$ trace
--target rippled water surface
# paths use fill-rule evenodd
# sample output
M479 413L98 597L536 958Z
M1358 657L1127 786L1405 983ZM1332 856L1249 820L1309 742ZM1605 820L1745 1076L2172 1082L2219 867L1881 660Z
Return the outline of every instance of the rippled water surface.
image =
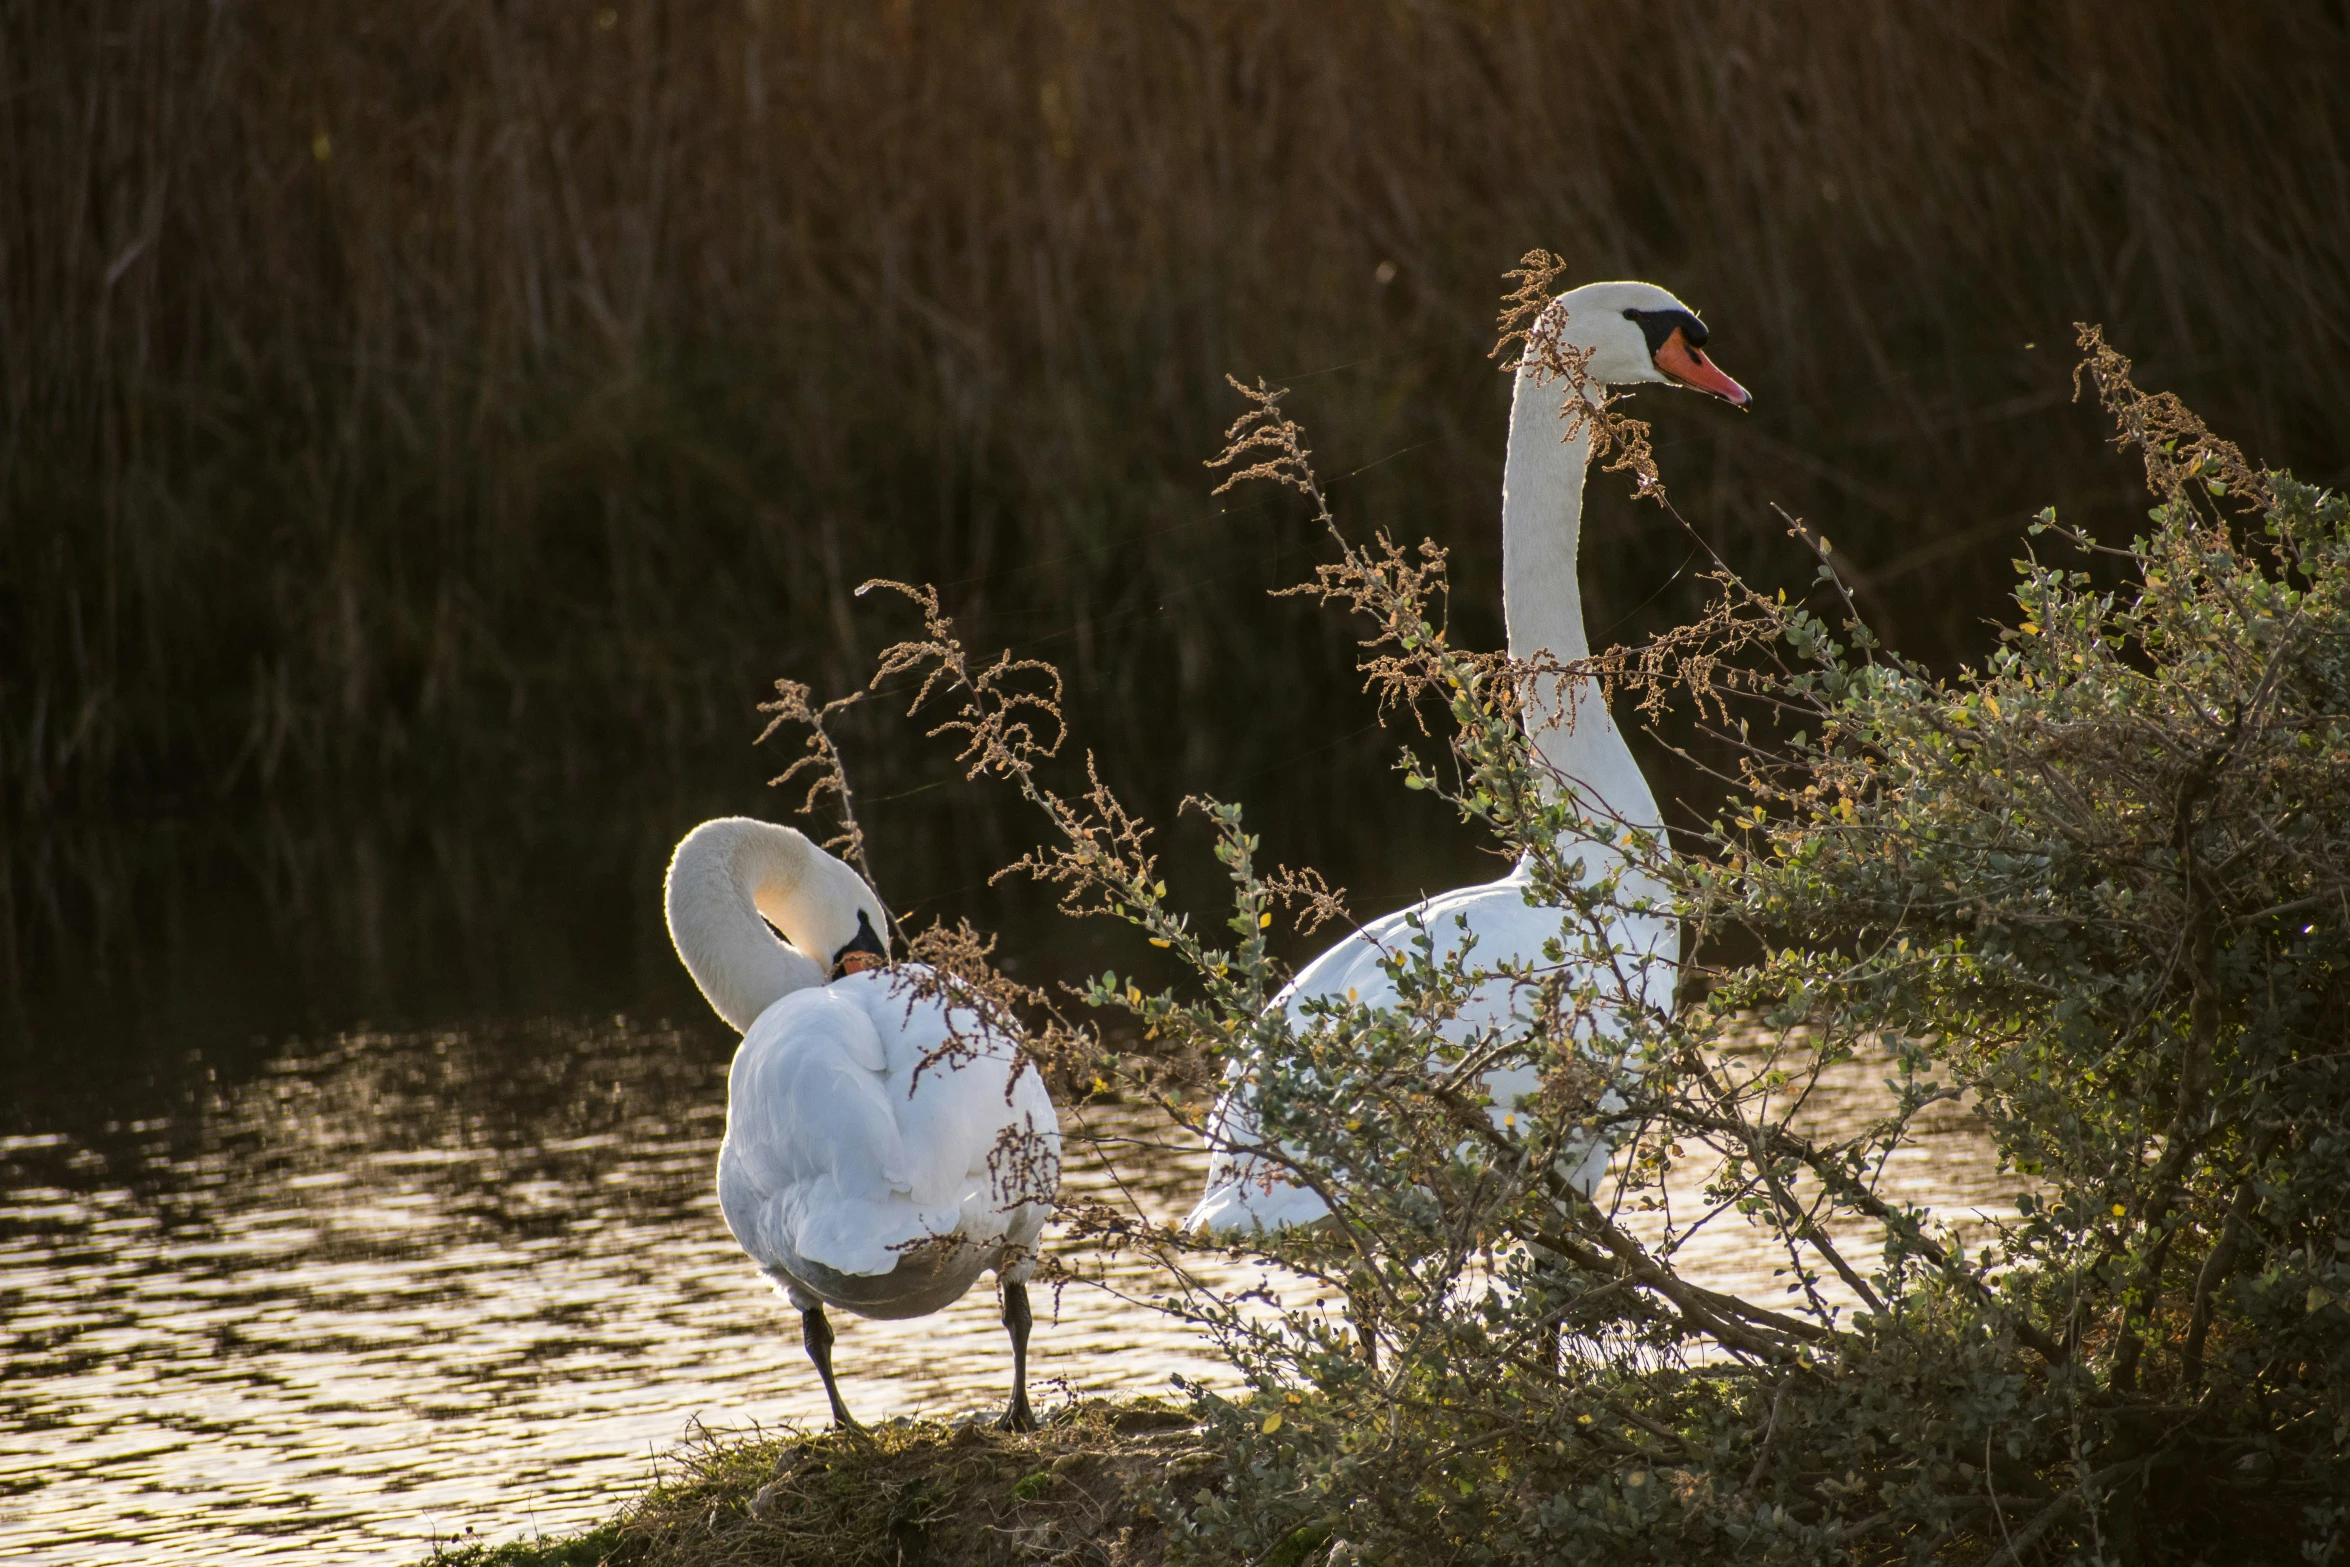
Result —
M280 1055L233 1088L204 1080L171 1116L0 1138L0 1324L8 1373L0 1394L0 1559L12 1563L224 1559L300 1553L306 1560L411 1561L470 1526L495 1539L598 1519L696 1419L714 1426L822 1418L823 1397L798 1345L797 1316L765 1286L725 1231L711 1184L732 1037L607 1025L434 1036L355 1035ZM936 1318L893 1324L838 1317L845 1394L863 1417L967 1412L1001 1403L1010 1357L986 1284ZM1170 1371L1207 1367L1194 1343L1157 1317L1094 1289L1071 1289L1037 1331L1031 1372L1041 1395L1056 1376L1084 1389L1163 1390ZM1164 1159L1143 1181L1173 1207L1195 1177Z
M575 1528L603 1515L697 1419L714 1427L821 1418L824 1406L789 1312L731 1243L711 1189L732 1035L604 1022L416 1034L351 1034L277 1052L228 1074L185 1065L171 1101L141 1119L31 1126L0 1141L0 1559L12 1563L223 1560L292 1555L315 1561L412 1561L469 1527L492 1539ZM845 1394L862 1417L976 1412L1004 1397L1010 1357L985 1284L937 1318L892 1324L837 1317ZM1071 1288L1037 1331L1032 1376L1048 1400L1055 1377L1083 1390L1160 1391L1172 1371L1214 1376L1215 1364L1183 1328L1100 1290ZM1891 1192L1957 1212L2006 1206L1973 1122L1952 1110L1885 1177ZM1784 1289L1750 1233L1717 1224L1692 1241L1688 1258L1709 1278L1751 1289ZM1146 1209L1178 1212L1196 1188L1198 1159L1162 1152L1124 1161ZM1883 1103L1875 1069L1854 1066L1828 1084L1814 1114L1833 1124ZM1076 1166L1072 1187L1103 1182L1099 1167Z

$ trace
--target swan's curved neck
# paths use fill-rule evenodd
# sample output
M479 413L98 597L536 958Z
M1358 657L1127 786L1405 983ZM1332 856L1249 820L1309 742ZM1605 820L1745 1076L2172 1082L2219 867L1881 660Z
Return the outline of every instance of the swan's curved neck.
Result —
M1510 656L1521 661L1546 655L1565 662L1586 657L1589 651L1581 607L1577 568L1585 477L1591 450L1591 428L1586 420L1568 437L1564 414L1572 391L1562 380L1545 380L1522 368L1516 379L1503 482L1504 603Z
M745 818L726 818L702 824L680 843L668 873L666 903L669 930L681 959L712 1006L738 1031L744 1030L783 995L824 981L830 953L822 944L837 912L826 907L826 895L836 893L820 862L830 859L794 829ZM768 919L789 938L781 941L769 930Z
M1510 656L1521 662L1545 657L1564 663L1587 658L1590 651L1581 603L1578 563L1585 477L1591 450L1591 423L1584 419L1569 437L1564 416L1573 392L1566 382L1521 369L1516 380L1503 486L1504 603ZM1571 786L1585 809L1593 815L1647 829L1662 820L1646 783L1609 715L1599 683L1587 677L1536 682L1528 694L1527 726L1538 754Z

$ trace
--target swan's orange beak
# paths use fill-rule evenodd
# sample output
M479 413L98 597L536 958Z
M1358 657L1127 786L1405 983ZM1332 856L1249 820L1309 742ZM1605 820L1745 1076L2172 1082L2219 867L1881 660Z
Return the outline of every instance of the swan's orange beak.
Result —
M1711 362L1702 350L1687 344L1682 328L1676 327L1652 357L1657 368L1678 383L1717 396L1737 407L1746 408L1751 402L1750 394Z
M842 955L835 966L834 977L844 977L848 975L886 967L889 963L886 955L852 947Z

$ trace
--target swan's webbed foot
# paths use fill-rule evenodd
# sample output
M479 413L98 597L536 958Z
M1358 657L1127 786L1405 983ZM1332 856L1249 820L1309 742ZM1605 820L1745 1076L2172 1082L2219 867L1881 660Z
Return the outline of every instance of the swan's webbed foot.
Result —
M1038 1422L1032 1411L1025 1388L1027 1346L1032 1317L1024 1282L1006 1282L1002 1286L1004 1302L1002 1321L1012 1337L1014 1368L1014 1385L1010 1405L996 1423L996 1429L1014 1432L1029 1432L1037 1429Z
M803 1345L819 1372L829 1403L835 1427L854 1436L867 1437L866 1429L851 1416L838 1390L831 1357L834 1334L820 1304L803 1311Z

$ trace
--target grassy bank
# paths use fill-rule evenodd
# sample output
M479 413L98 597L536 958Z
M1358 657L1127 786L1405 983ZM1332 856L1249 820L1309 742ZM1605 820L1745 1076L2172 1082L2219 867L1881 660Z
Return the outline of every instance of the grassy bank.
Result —
M969 1567L1060 1558L1125 1567L1152 1567L1165 1560L1166 1526L1161 1505L1171 1495L1213 1484L1219 1467L1186 1415L1156 1399L1075 1403L1029 1436L927 1421L884 1425L864 1441L833 1434L713 1438L680 1454L644 1496L618 1504L614 1520L578 1536L498 1546L458 1545L436 1551L429 1567L711 1567L782 1561L853 1567L948 1563Z

